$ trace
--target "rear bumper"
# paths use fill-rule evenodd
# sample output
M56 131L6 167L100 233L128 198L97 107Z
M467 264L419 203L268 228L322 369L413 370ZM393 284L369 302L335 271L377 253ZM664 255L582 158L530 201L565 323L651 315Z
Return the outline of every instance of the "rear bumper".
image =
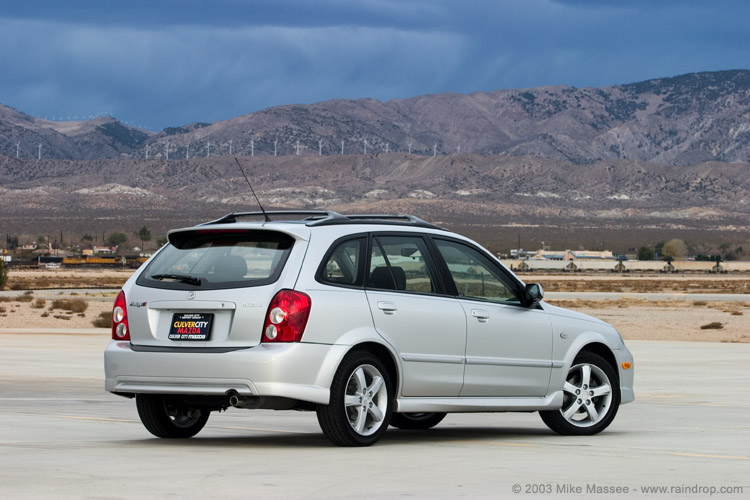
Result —
M111 392L123 394L151 393L168 394L223 395L235 392L244 396L275 396L322 404L328 404L330 397L330 384L337 367L350 346L296 343L280 344L262 344L253 347L226 352L192 352L188 349L168 352L141 352L133 350L129 342L111 341L104 353L105 389Z

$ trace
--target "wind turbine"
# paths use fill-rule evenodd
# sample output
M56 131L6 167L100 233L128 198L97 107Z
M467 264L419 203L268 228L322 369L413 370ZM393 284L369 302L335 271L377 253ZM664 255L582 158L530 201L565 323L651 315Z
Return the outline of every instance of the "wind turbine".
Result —
M344 155L344 145L345 141L343 139L341 142L341 155Z
M366 156L367 152L367 141L368 140L364 139L364 153Z
M389 152L389 143L386 143L386 154L390 153Z
M408 144L408 150L409 154L411 154L412 144L410 141Z
M251 156L254 156L254 139L251 139Z
M40 142L38 145L38 160L42 159L41 158L41 151L42 145Z
M189 153L190 141L188 141L186 149L186 159L189 159Z
M278 140L277 137L274 141L274 156L277 156L277 144Z
M16 156L17 160L19 157L19 153L20 143L19 141L16 145Z
M170 143L167 141L165 145L166 153L166 161L170 160L169 159L169 153Z
M322 140L319 139L318 143L319 145L319 156L323 155L322 154Z
M437 156L436 155L436 142L433 146L433 157Z
M146 144L146 159L149 159L149 153L150 145L148 144Z
M231 157L232 154L232 139L229 139L229 153Z
M296 143L296 156L299 156L299 140L297 140Z
M209 140L207 143L207 157L210 157L210 146L211 144Z

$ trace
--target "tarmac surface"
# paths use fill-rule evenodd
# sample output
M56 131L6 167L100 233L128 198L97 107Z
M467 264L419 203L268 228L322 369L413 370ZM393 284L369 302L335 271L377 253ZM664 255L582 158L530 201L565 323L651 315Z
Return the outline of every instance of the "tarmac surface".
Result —
M750 344L628 341L635 358L636 402L622 406L612 426L600 435L589 437L561 437L548 430L536 414L452 414L431 431L389 431L379 443L369 448L341 448L333 446L321 434L314 413L230 409L227 413L212 414L206 429L190 440L165 440L152 437L139 422L134 402L104 392L102 351L110 339L100 329L83 332L0 330L0 499L109 499L390 498L402 496L424 498L750 498Z

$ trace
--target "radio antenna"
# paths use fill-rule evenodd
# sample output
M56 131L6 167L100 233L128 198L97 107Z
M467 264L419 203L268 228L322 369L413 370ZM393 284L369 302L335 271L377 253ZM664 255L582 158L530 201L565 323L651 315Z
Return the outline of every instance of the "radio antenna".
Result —
M256 200L257 204L258 204L266 222L272 222L272 221L264 209L256 194L255 193L253 188L240 163L235 155L235 160L241 172L247 183L250 188L251 192Z

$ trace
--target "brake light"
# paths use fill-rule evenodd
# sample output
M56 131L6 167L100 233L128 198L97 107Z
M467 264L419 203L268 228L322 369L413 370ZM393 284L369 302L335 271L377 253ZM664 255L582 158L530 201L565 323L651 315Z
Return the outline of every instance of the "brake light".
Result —
M124 291L121 290L115 300L112 316L112 340L130 340L129 328L128 323L127 316L126 301Z
M304 332L311 308L311 300L309 296L303 293L291 290L281 290L274 296L268 309L264 325L262 342L299 342Z

